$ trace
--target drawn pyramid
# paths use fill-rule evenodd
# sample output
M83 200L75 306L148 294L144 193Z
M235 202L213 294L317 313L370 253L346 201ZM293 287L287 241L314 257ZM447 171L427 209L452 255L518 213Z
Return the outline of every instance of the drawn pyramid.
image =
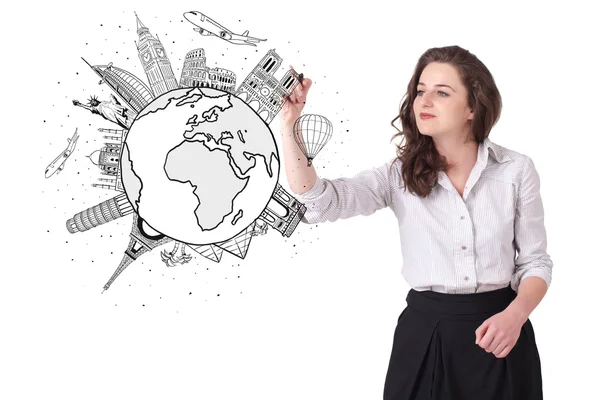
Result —
M243 259L246 255L252 238L252 233L255 224L253 223L244 230L234 237L226 241L213 244L216 246L238 257Z
M221 259L224 250L212 244L204 245L190 245L186 245L202 256L208 259L218 263Z

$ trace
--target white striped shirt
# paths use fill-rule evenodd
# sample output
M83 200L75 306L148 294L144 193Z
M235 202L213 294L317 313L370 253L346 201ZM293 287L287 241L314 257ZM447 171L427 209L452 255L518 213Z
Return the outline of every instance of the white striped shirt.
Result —
M404 191L399 161L390 169L391 160L382 166L361 172L352 178L325 179L318 177L314 186L309 191L294 196L308 207L301 222L318 223L348 218L358 215L369 215L385 207L391 207L398 221L403 262L402 275L410 287L418 291L431 290L438 292L462 294L490 291L506 287L509 283L516 292L522 279L531 276L539 276L550 286L553 263L546 251L547 243L539 176L531 159L527 156L505 148L486 139L479 146L476 164L471 172L461 197L444 171L438 173L438 183L426 199Z

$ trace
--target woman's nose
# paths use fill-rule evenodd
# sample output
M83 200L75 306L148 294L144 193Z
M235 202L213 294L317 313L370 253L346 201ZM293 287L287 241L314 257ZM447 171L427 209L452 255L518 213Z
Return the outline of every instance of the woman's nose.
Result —
M422 105L431 106L432 104L431 98L431 94L427 93L423 93L421 97L421 99Z

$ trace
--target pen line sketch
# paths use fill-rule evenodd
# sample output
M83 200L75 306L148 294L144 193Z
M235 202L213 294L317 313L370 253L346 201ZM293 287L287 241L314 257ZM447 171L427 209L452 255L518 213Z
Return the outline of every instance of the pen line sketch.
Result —
M79 136L78 132L76 127L75 132L71 138L67 138L68 144L67 148L49 164L45 171L45 179L49 178L56 173L60 173L64 168L64 166L68 158L72 155L77 143Z
M331 138L333 129L330 121L324 116L313 114L304 114L295 121L293 127L293 132L294 138L299 147L307 159L307 165L311 166L313 160Z
M139 38L139 43L136 43L139 58L146 74L147 78L150 83L150 87L155 97L179 87L171 66L166 50L160 40L152 35L149 30L140 20L136 12L137 27L137 31Z
M150 251L154 248L164 244L173 240L173 239L164 235L159 233L152 235L148 232L153 229L148 228L143 219L139 217L137 213L134 214L132 229L130 233L130 242L126 250L123 258L120 264L104 287L103 293L108 289L119 275L134 261L143 254Z
M112 134L103 136L103 138L119 142L113 143L106 142L104 147L91 153L87 158L100 169L105 177L97 180L106 183L98 184L92 184L93 187L115 190L120 192L124 192L120 170L120 160L124 139L128 131L124 129L119 130L99 128L98 131Z
M222 90L232 94L235 92L236 80L236 76L234 72L227 69L214 67L210 68L206 66L206 58L204 49L198 48L188 52L185 57L180 80L180 87L207 87Z
M174 241L173 249L160 251L161 260L169 267L190 262L193 256L185 251L189 248L206 259L219 263L224 251L241 259L246 258L253 237L265 235L270 227L285 237L290 237L307 209L278 183L280 166L277 145L269 125L303 76L290 68L279 81L273 75L283 61L274 49L269 50L237 89L235 72L221 68L207 68L204 50L200 47L186 53L180 83L176 80L164 47L158 37L153 36L135 12L139 40L135 45L149 85L129 72L112 64L92 65L82 58L113 92L105 102L92 95L86 104L73 100L74 105L88 110L119 126L119 128L98 128L105 140L104 146L86 156L104 175L92 187L117 191L117 195L75 214L66 221L66 228L72 234L86 231L133 213L130 241L120 264L104 287L105 292L125 269L140 256L163 244Z
M133 209L127 198L125 192L78 213L71 218L67 220L66 225L67 229L70 233L83 232L132 213Z
M122 99L129 108L137 114L143 110L154 98L154 96L149 88L141 80L131 73L123 69L114 66L112 62L107 65L90 65L86 60L82 58L86 63L101 79L98 83L100 84L105 83Z
M93 96L89 99L87 104L83 104L77 100L73 100L73 105L83 108L95 114L101 115L105 119L119 125L124 129L128 129L135 118L136 114L132 112L121 104L115 96L111 93L109 101L100 101L97 97Z
M188 262L192 259L192 255L185 253L186 244L176 241L173 249L168 253L165 249L161 253L161 257L164 263L169 267L173 267L177 264L184 264ZM178 256L178 249L182 249L181 250Z
M297 73L291 69L286 72L280 81L274 77L274 72L278 70L282 63L282 58L276 53L275 49L271 49L253 69L244 80L234 94L256 111L259 116L268 124L274 119L281 109L286 99L293 91L298 84Z
M200 35L207 36L215 36L235 45L245 45L256 46L257 43L267 40L265 39L259 39L254 37L248 36L249 32L248 29L240 35L234 33L207 16L197 11L191 11L183 14L184 18L195 26L194 31L200 32Z
M205 258L213 261L218 263L221 259L223 253L223 249L218 246L214 244L207 245L201 245L197 246L193 245L189 245L190 248Z

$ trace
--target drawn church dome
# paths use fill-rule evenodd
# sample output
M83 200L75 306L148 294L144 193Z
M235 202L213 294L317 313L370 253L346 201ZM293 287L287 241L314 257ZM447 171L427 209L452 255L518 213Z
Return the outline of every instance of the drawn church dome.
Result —
M100 150L96 150L87 156L94 165L99 166L100 162L100 158L101 152Z

